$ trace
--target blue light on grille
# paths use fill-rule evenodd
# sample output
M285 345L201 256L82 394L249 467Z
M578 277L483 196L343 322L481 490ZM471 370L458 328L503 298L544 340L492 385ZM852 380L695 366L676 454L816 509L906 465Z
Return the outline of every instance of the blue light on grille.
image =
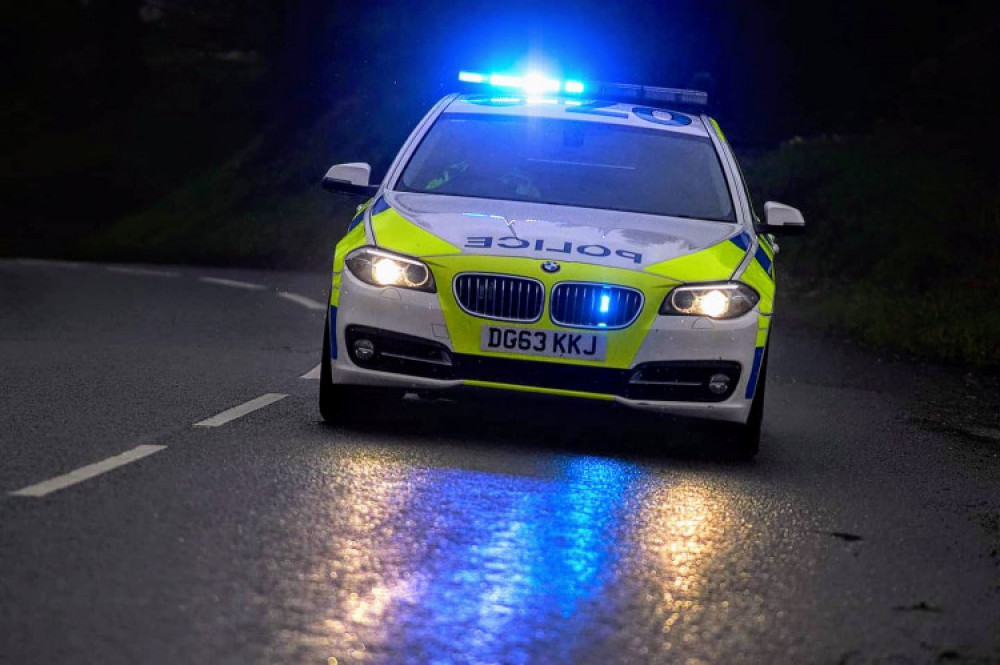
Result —
M550 300L550 317L554 323L569 327L587 328L618 329L631 325L640 313L643 303L642 291L630 287L593 283L571 282L563 282L554 286Z

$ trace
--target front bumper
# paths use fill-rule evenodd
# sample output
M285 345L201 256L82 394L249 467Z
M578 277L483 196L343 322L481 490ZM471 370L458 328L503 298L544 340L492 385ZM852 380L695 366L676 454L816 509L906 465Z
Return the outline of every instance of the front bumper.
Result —
M519 391L612 401L631 407L683 416L743 423L748 417L759 354L755 354L761 317L756 311L729 322L678 316L652 316L633 325L648 325L637 351L624 361L593 363L519 358L470 349L468 344L456 350L438 294L402 289L373 287L357 280L346 269L341 275L338 307L331 307L331 330L335 330L332 374L334 383L401 388L419 392L448 391L468 387ZM721 396L707 389L709 377L720 372L731 377L730 386ZM354 342L363 338L372 341L377 353L371 358L360 358L354 351ZM636 335L634 331L608 331L609 348L621 334ZM463 326L480 324L475 317L461 312ZM549 329L565 330L550 323ZM646 307L659 305L651 301Z

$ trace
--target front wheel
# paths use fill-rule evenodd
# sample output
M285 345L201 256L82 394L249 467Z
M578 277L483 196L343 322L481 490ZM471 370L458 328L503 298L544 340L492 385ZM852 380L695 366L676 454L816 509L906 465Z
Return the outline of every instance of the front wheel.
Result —
M319 408L321 416L326 422L333 423L344 421L346 415L351 413L350 394L343 385L332 384L332 369L330 339L330 328L328 319L325 327L322 352L319 397Z

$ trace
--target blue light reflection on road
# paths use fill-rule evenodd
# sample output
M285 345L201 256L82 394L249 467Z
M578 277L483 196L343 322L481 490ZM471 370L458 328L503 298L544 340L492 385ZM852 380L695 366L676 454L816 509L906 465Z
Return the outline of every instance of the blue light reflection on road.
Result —
M622 529L623 501L636 470L631 464L592 457L577 457L562 460L556 478L520 477L452 470L423 472L420 490L410 497L407 514L411 528L423 533L429 542L422 559L399 578L407 578L405 598L382 600L393 604L381 629L391 639L408 644L414 662L484 662L523 663L541 643L552 642L568 653L575 642L573 616L580 605L598 594L602 586L613 577L614 544Z

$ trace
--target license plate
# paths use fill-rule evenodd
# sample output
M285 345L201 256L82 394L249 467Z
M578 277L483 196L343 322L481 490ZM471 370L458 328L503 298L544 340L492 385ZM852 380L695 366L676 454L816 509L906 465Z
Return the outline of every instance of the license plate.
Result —
M481 351L503 352L527 355L578 359L583 360L602 361L606 358L607 348L607 338L603 335L583 333L561 332L548 330L528 329L483 325L481 336Z

